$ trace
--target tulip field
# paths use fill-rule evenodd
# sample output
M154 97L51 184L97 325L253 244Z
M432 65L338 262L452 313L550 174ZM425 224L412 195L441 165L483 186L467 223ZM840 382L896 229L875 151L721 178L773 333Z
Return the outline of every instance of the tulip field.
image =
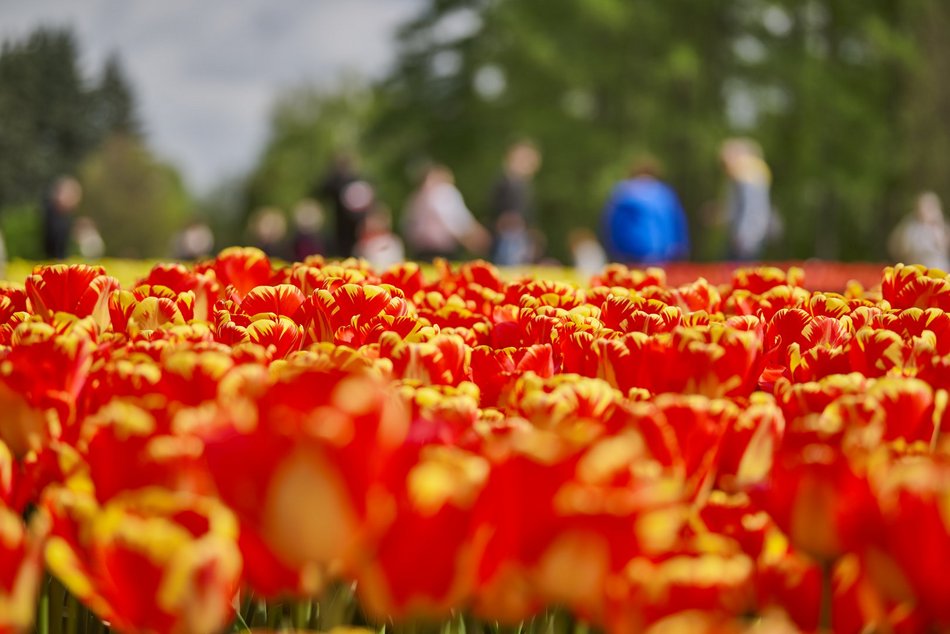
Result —
M674 280L662 269L611 265L591 280L502 272L483 262L402 264L380 273L358 259L277 264L253 248L234 248L193 266L157 263L114 278L108 265L38 265L20 282L0 282L0 632L203 634L267 630L386 633L555 634L870 632L950 632L950 432L950 276L918 266L878 267L870 280L813 283L803 268L750 267L728 272L722 281Z

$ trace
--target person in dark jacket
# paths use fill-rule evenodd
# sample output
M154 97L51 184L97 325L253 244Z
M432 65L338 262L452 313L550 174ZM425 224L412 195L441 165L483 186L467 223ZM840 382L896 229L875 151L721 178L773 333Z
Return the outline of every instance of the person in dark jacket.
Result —
M678 197L673 189L659 178L659 169L654 161L644 160L636 164L630 177L615 186L602 214L602 229L605 245L611 260L630 263L656 264L688 258L689 242L686 217Z
M372 208L376 198L373 187L357 172L354 158L348 154L340 154L334 160L330 170L314 192L316 198L322 198L330 202L334 217L334 238L330 254L343 258L352 256L368 212Z
M533 230L535 223L532 181L540 166L541 156L536 146L528 141L521 141L511 146L506 155L503 170L493 187L490 200L493 225L493 240L492 259L498 265L521 265L530 263L537 257L539 249Z
M78 181L70 176L64 176L57 179L43 203L43 244L45 256L49 259L61 260L66 258L72 232L72 228L75 212L82 200L82 188Z

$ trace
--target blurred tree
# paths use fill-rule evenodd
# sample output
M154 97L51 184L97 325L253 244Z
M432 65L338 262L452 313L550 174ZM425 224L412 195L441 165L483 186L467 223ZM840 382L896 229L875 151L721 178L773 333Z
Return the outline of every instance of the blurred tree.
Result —
M885 259L884 242L905 200L910 156L915 150L904 120L913 100L909 94L913 75L929 62L921 57L916 35L921 24L915 15L928 0L784 0L780 2L740 2L734 8L743 33L734 43L733 127L762 139L775 176L774 200L786 219L788 253L800 257Z
M110 253L134 256L164 254L172 231L182 219L188 198L176 172L153 158L145 145L134 92L117 55L110 55L96 80L89 81L80 73L78 48L72 30L40 28L21 40L5 43L0 54L0 221L12 256L33 257L39 255L40 217L38 207L48 186L61 174L78 174L86 191L82 211L97 221Z
M123 257L158 257L167 255L172 236L187 218L190 204L184 185L175 170L155 159L139 139L124 135L113 135L84 161L78 175L85 191L79 212L94 219L105 242L107 255Z
M369 139L401 195L412 187L402 167L430 157L455 167L462 189L480 212L506 143L523 134L538 140L545 154L537 185L540 211L555 254L564 254L564 231L575 225L595 226L606 190L625 173L632 156L644 150L656 155L667 167L667 178L680 193L692 221L698 257L723 257L721 204L724 182L716 151L725 136L740 134L761 140L774 174L773 197L787 228L785 240L773 249L772 256L884 259L883 241L917 187L947 190L950 171L950 91L945 80L950 63L950 46L945 35L950 9L942 0L734 0L726 2L619 0L568 0L555 11L539 0L432 0L400 33L400 54L392 74L379 86L381 109Z
M725 82L732 25L719 4L672 0L660 4L637 0L571 1L552 11L546 3L530 0L506 3L452 0L434 2L399 34L402 51L394 73L380 87L384 109L372 134L373 146L387 153L391 173L400 173L397 166L430 157L450 164L477 214L485 212L490 184L496 176L506 146L520 135L536 139L545 157L537 183L539 209L552 253L563 258L567 250L565 234L575 226L596 227L609 186L626 175L634 157L648 151L666 163L668 178L679 191L695 222L704 201L715 194L719 176L715 156L716 145L726 131L720 86ZM411 186L403 181L403 193Z
M209 192L196 201L196 218L206 221L211 228L215 238L215 250L246 243L245 226L247 219L247 185L243 175L236 175L222 180Z
M724 177L718 154L721 141L736 134L760 140L773 173L773 202L785 221L785 235L769 256L885 260L884 239L920 189L934 189L950 201L950 84L945 80L950 67L950 6L942 0L736 0L721 2L622 0L566 0L554 11L542 0L431 0L398 32L399 53L390 73L370 91L351 82L326 89L306 87L287 92L274 110L271 139L249 185L248 205L276 204L286 208L307 192L335 148L355 149L364 157L364 168L398 214L422 163L433 159L449 165L475 214L487 218L488 196L507 145L524 136L536 140L545 156L536 183L538 208L551 253L565 259L567 231L576 226L597 227L605 195L640 153L651 153L666 166L666 179L678 190L690 218L697 259L725 256Z
M908 181L912 191L933 190L940 195L946 208L950 208L950 128L947 124L950 119L950 41L947 36L950 31L950 4L941 0L928 0L916 3L913 19L916 25L915 33L919 44L916 63L910 78L904 122L907 130L907 140L911 150ZM903 211L910 208L909 200L906 207Z
M302 198L311 196L314 186L329 163L334 152L346 150L360 154L363 146L363 133L371 118L374 108L373 96L368 86L354 76L347 76L334 86L326 88L309 85L295 87L279 97L272 111L269 137L261 158L249 177L247 187L247 210L267 205L274 205L287 210Z
M127 78L120 59L115 53L107 58L103 68L100 80L91 93L93 104L93 125L98 137L102 139L114 134L142 137L142 133L135 96L130 83Z
M0 52L0 183L0 208L13 204L34 204L39 200L44 189L57 175L74 172L83 156L99 142L90 123L91 97L85 86L78 67L78 52L74 37L70 30L41 28L22 40L4 44Z

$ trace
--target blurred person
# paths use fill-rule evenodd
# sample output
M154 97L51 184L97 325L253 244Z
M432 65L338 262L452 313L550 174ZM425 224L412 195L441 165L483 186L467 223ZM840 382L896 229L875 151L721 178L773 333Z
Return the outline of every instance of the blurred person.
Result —
M686 217L678 197L672 188L660 179L660 167L653 159L643 158L635 162L629 178L615 186L603 211L602 224L604 243L610 258L615 261L630 263L658 264L670 261L686 259L689 254L689 241Z
M433 165L426 169L420 185L411 197L403 218L404 235L414 257L423 260L430 260L439 257L458 259L464 250L477 254L485 254L491 243L491 236L487 229L476 220L466 205L462 195L455 185L454 176L448 168L442 165Z
M502 265L523 265L535 260L539 250L535 244L532 229L535 223L532 181L541 164L541 155L536 146L528 141L519 141L511 146L506 154L502 172L494 184L490 198L493 223L493 262Z
M907 264L922 264L928 267L946 271L950 268L950 253L950 230L944 216L940 199L934 192L927 191L919 195L913 213L907 215L892 232L888 240L888 248L892 257L897 261Z
M576 228L569 233L568 240L572 257L572 264L577 271L584 279L588 279L597 274L602 272L608 261L607 255L603 247L598 240L594 232L586 228Z
M45 257L49 259L61 260L66 258L72 232L73 216L82 199L82 188L79 182L72 176L62 176L56 180L42 204L43 216L43 244Z
M172 251L174 258L182 260L198 260L210 256L214 249L214 234L209 225L199 219L194 218L174 238Z
M334 158L329 171L315 190L315 198L324 198L331 201L334 215L334 238L332 248L332 254L343 258L351 256L367 214L376 199L373 187L358 173L355 156L342 152Z
M317 201L308 198L300 201L295 205L292 214L293 227L292 246L293 256L296 261L302 261L309 256L325 253L326 247L322 234L322 230L325 222L325 213L323 208Z
M522 215L508 213L499 217L495 224L495 236L492 252L492 261L496 264L503 266L514 266L527 264L534 261L536 253L535 234L530 229Z
M73 228L73 238L80 256L86 259L97 259L103 257L105 250L105 246L104 241L93 220L86 216L76 218Z
M750 139L734 138L725 141L720 148L720 159L729 182L729 191L727 205L727 220L729 228L729 257L734 260L747 261L760 259L768 240L773 237L778 227L778 217L773 210L770 198L771 172L763 158L760 146Z
M355 247L355 256L368 260L375 271L382 271L405 260L405 251L403 242L392 230L391 212L386 206L376 205L367 215L363 225L360 238Z
M287 221L282 211L275 207L265 207L256 211L251 219L250 230L254 246L260 249L271 258L288 259L288 251L286 243L287 233Z

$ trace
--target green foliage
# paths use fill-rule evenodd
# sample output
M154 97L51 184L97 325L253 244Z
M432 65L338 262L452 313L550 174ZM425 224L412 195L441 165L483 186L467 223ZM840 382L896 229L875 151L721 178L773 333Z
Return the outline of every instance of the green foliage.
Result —
M371 117L374 105L372 94L365 85L349 77L330 90L307 85L296 88L281 96L274 109L271 119L271 135L258 164L249 178L247 186L247 210L266 205L276 205L286 211L301 199L312 195L315 183L336 151L357 151L361 150L362 132Z
M116 135L111 137L81 165L79 176L85 193L79 213L90 216L98 227L105 243L107 255L123 257L149 257L166 255L173 234L186 220L190 203L183 184L175 171L168 166L156 160L139 140L133 137Z
M220 250L226 247L244 244L246 240L245 225L247 219L246 186L244 178L240 177L232 177L218 183L208 194L201 197L196 203L197 207L195 217L209 224L215 238L215 250Z
M42 250L42 231L40 210L30 204L5 208L0 218L0 227L6 247L8 259L43 260L45 255Z
M114 134L141 137L141 127L138 117L135 98L119 57L113 54L106 60L100 80L92 92L93 102L93 117L92 124L99 138L105 138Z
M110 254L132 256L165 255L172 230L176 229L189 203L178 175L169 166L159 163L149 154L142 138L135 96L117 55L109 56L99 77L90 81L79 72L79 51L71 30L40 28L25 38L5 44L0 52L0 219L12 257L42 258L40 202L51 183L61 175L79 173L86 192L82 211L97 222Z
M747 2L739 20L748 42L756 41L765 53L760 59L738 56L735 74L756 97L757 116L747 130L762 140L775 175L775 198L789 226L789 250L792 255L851 259L860 258L885 259L883 245L888 232L905 210L913 156L922 150L908 136L903 120L907 111L916 106L909 97L915 69L930 62L921 57L916 34L923 26L915 14L923 5L937 5L931 0L828 1L803 3L788 1L777 3ZM928 125L939 126L935 118Z
M536 183L538 203L553 255L566 257L565 235L572 227L597 227L601 207L612 184L626 175L631 160L647 150L665 161L668 175L694 216L708 196L716 196L719 179L715 150L726 129L721 104L721 69L731 35L718 4L672 0L661 4L620 0L563 3L556 12L542 2L481 3L440 1L402 31L403 52L394 74L382 85L380 102L387 104L372 133L387 151L390 168L429 155L453 166L475 212L485 214L489 189L499 170L504 149L514 138L529 136L541 146L545 161ZM478 28L467 35L447 42L439 35L447 22L465 17ZM456 59L457 72L443 75L433 59ZM411 186L403 181L402 194Z
M487 196L508 143L527 135L541 146L545 161L536 183L539 209L553 255L566 257L565 234L575 226L597 227L602 202L612 184L625 176L632 158L647 151L666 165L666 177L679 192L690 218L697 259L722 258L724 179L718 159L719 145L730 135L759 139L774 173L773 202L785 220L786 237L772 249L771 256L884 260L884 241L918 189L933 189L950 200L950 83L950 50L945 35L950 22L950 6L939 0L736 0L725 2L622 0L566 0L556 6L540 1L431 0L399 33L400 53L391 73L353 107L348 90L289 94L275 114L272 140L251 184L252 202L289 205L325 166L331 147L359 147L369 172L396 211L411 191L415 166L426 160L440 160L455 169L459 185L476 214L486 217Z
M58 175L73 172L81 159L97 142L88 121L91 110L91 100L78 68L78 53L74 37L69 30L39 29L22 41L6 44L0 52L0 135L0 208L13 204L32 203L39 199L44 188Z

